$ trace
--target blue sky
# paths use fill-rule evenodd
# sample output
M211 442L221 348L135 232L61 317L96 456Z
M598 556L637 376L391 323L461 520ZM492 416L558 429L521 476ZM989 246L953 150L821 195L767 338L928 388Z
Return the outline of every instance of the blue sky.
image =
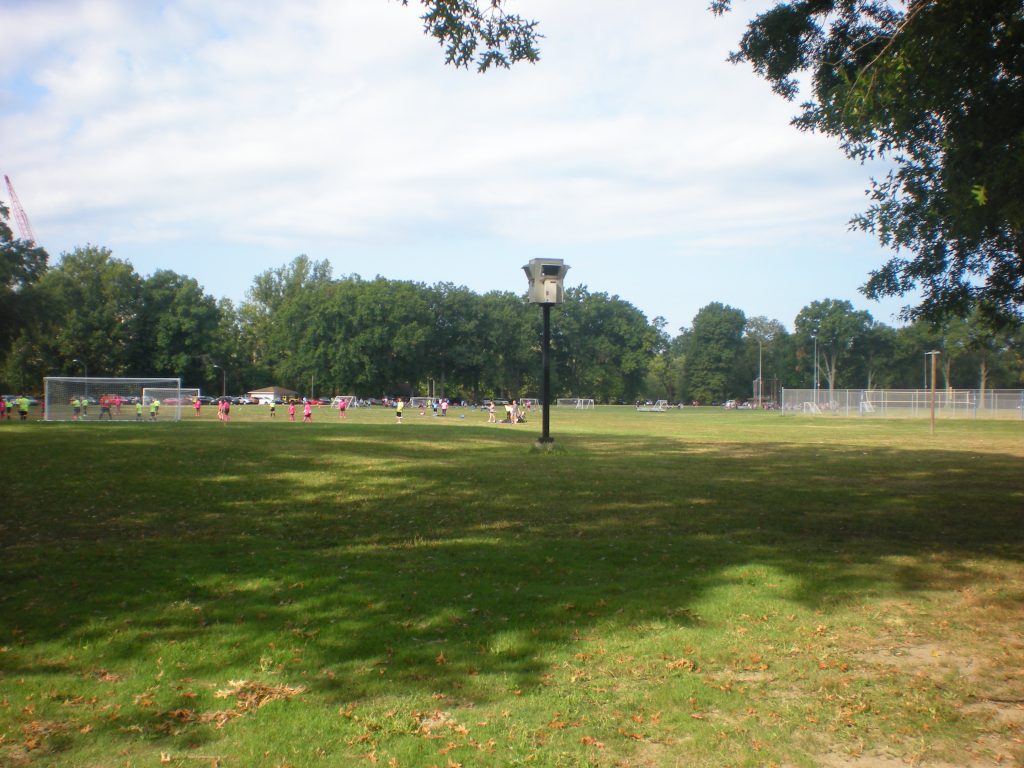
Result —
M713 18L702 1L640 0L625 14L614 0L506 0L507 9L541 21L541 62L483 75L443 66L442 50L422 32L415 1L405 8L396 0L218 0L1 2L0 7L0 172L10 176L40 242L54 257L83 244L103 245L145 275L165 268L195 277L211 295L241 301L257 273L286 264L299 254L331 262L335 274L460 284L478 291L526 291L521 266L533 257L562 258L571 266L566 283L619 296L676 331L712 300L780 320L789 328L802 306L824 298L847 299L891 325L903 301L868 302L856 289L889 255L868 235L847 230L849 218L865 209L869 170L844 158L832 139L798 132L788 124L797 107L778 98L745 67L725 63L748 18L766 2L745 2L726 18Z

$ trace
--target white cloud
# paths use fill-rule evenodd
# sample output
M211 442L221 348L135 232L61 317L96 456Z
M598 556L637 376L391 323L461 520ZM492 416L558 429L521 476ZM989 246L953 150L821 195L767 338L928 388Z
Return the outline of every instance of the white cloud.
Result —
M830 141L798 133L787 124L796 107L781 101L747 71L723 62L756 7L742 7L722 20L679 0L652 0L629 8L610 0L510 1L509 8L542 21L542 62L482 76L442 66L442 50L422 32L417 7L386 0L296 0L286 3L178 0L148 5L121 0L0 5L0 29L27 30L0 45L2 169L14 178L41 240L55 253L91 241L132 259L141 273L167 267L192 274L216 293L240 298L256 271L305 253L346 262L354 252L373 253L386 264L388 277L459 281L484 251L602 253L570 274L580 282L621 295L652 315L673 312L655 305L665 294L640 280L633 296L620 289L613 253L642 254L677 291L690 289L694 253L717 254L708 270L723 269L730 249L742 257L760 251L774 262L795 243L794 264L835 244L859 254L858 281L824 263L819 294L787 293L784 286L745 311L790 321L802 304L841 291L850 299L872 263L884 260L862 237L853 247L844 221L862 207L866 172L843 160ZM453 275L420 272L426 251L444 253ZM696 293L686 301L698 307L721 296ZM235 261L202 257L204 249ZM29 94L26 79L46 90Z

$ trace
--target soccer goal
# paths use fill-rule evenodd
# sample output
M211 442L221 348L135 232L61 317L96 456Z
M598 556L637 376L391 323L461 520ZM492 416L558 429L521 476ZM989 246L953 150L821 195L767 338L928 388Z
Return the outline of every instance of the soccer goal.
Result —
M410 407L415 408L430 408L432 403L432 398L416 396L417 397L411 397L409 403Z
M147 386L142 389L142 404L147 406L154 401L159 401L161 407L167 407L183 405L188 406L193 405L195 400L201 393L200 389L194 388L151 387Z
M667 400L658 400L652 405L638 405L636 410L642 412L666 412L668 405Z
M45 377L44 382L45 421L107 420L112 421L135 421L137 417L137 405L143 405L144 393L148 391L164 393L167 400L176 400L178 404L162 408L159 415L161 419L180 420L182 408L180 404L188 393L200 394L198 389L182 389L178 378L115 378L93 377ZM148 402L144 418L149 421Z
M594 400L585 398L558 398L556 401L557 406L562 407L572 407L579 410L592 409L595 407Z
M346 405L346 409L352 408L356 399L356 395L340 395L334 397L331 401L331 406L337 410L340 406L341 401L344 401Z

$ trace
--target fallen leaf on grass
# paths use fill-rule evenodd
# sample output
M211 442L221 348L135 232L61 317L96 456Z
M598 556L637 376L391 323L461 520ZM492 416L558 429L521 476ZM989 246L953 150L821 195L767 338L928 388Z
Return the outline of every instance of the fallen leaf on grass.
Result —
M288 700L297 695L304 693L306 689L304 686L268 685L264 683L241 680L242 681L229 681L229 688L220 690L215 693L215 697L222 698L236 697L236 708L245 711L251 711L259 708L272 701L283 699Z
M22 745L26 751L30 751L40 748L47 737L68 731L68 725L62 722L44 721L34 720L21 726L21 730L24 737Z
M667 663L666 666L668 670L678 670L680 669L688 671L696 671L696 665L692 660L681 658Z
M602 749L606 746L604 744L595 738L590 736L583 736L580 741L583 745L592 746L598 749Z
M216 692L214 697L221 698L236 697L235 709L204 713L198 717L199 722L215 724L219 728L223 727L227 722L248 712L254 711L275 700L287 700L306 691L304 686L270 685L242 680L240 681L229 681L229 687Z

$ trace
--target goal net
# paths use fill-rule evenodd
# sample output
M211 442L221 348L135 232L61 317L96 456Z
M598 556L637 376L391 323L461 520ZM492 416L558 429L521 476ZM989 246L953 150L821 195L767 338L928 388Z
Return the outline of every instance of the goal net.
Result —
M555 403L561 407L572 407L579 410L592 409L595 407L595 403L594 399L582 398L558 398Z
M352 408L356 399L355 395L340 395L334 397L331 401L331 406L336 409L340 409L340 404L343 400L346 405L346 409Z
M646 412L664 412L668 409L668 404L667 400L658 400L652 405L637 405L637 411Z
M409 403L410 407L415 408L426 408L431 407L432 399L433 398L416 396L417 397L411 397Z
M193 405L196 398L201 394L200 389L194 388L153 387L148 386L142 389L142 405L147 406L154 401L159 401L161 407L166 407L182 405L189 406Z
M115 378L93 377L45 377L44 382L44 397L45 421L103 420L118 421L136 421L136 405L143 405L144 393L150 391L164 393L168 400L177 400L179 404L160 409L160 419L180 420L182 403L192 401L183 399L183 393L199 393L198 389L182 389L178 378ZM148 402L142 417L149 419Z

